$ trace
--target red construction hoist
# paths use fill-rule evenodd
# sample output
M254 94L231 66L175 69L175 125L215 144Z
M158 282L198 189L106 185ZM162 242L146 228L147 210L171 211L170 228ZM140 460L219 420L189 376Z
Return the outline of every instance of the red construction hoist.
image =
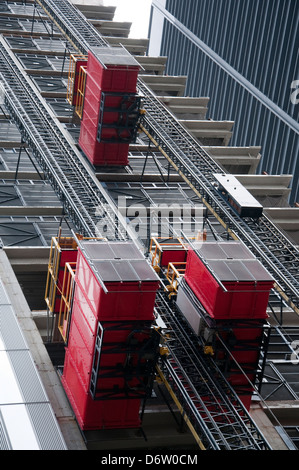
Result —
M140 413L142 403L151 393L159 351L160 336L154 325L154 308L156 293L159 286L159 278L142 254L132 242L112 242L82 239L77 241L77 258L75 266L66 265L65 270L60 313L58 326L65 343L65 358L61 380L80 426L81 430L141 427Z
M234 241L199 241L180 239L161 239L151 238L150 255L153 267L166 280L169 297L175 299L178 307L196 334L202 338L206 354L211 354L216 363L236 392L246 408L249 410L259 368L259 364L266 352L268 335L267 310L269 295L275 281L243 243Z
M217 364L239 396L245 407L249 410L256 379L259 362L265 352L265 330L268 316L267 309L269 295L274 283L273 278L243 243L234 241L228 242L203 242L196 249L196 242L188 252L184 278L185 284L179 286L176 301L181 310L197 333L205 339L206 351L212 354ZM206 314L204 319L191 305L187 292L186 285L190 288L193 294L204 308Z
M104 166L126 166L129 162L128 157L129 145L136 140L140 115L141 96L137 92L137 81L140 65L123 47L97 47L88 52L88 56L79 56L72 55L70 59L68 86L69 91L68 96L69 103L76 107L76 112L81 119L81 123L79 139L79 145L93 167Z

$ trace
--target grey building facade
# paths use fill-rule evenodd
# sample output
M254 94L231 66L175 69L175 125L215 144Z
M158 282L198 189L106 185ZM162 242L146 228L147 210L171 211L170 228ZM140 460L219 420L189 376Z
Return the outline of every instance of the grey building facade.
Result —
M298 159L299 143L299 29L299 1L293 0L153 0L151 13L149 54L168 56L166 73L173 75L187 75L186 96L205 96L210 98L209 108L207 117L216 120L229 120L235 122L230 146L262 145L262 157L257 173L266 172L270 174L293 174L292 189L289 201L291 205L299 201L299 163Z

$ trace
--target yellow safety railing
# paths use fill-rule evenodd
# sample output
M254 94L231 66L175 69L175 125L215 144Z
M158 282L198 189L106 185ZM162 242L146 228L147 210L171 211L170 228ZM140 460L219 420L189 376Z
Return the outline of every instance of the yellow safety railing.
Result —
M71 300L75 282L76 261L72 261L66 262L64 268L63 276L59 275L62 268L60 265L62 251L69 250L77 251L78 245L78 240L108 241L106 238L99 237L84 237L76 233L76 238L70 237L62 237L59 232L59 237L52 237L49 259L45 295L45 300L47 305L48 313L55 314L58 321L55 327L65 340L67 332L69 319L71 311ZM60 302L56 302L58 298Z
M87 56L80 54L72 54L70 55L69 66L68 76L67 91L67 95L66 97L68 102L72 105L76 104L76 99L74 103L74 96L76 80L78 77L78 61L87 61Z
M173 262L168 264L168 266L166 275L168 282L169 280L169 284L167 287L168 291L172 292L174 295L177 291L179 286L179 282L182 277L184 276L186 269L186 262Z
M151 240L149 254L150 252L151 262L152 266L155 271L159 272L161 268L161 260L163 249L171 248L175 249L176 247L180 248L185 249L183 242L180 238L175 239L171 238L166 239L161 237L152 237Z
M151 263L154 270L159 271L160 271L160 262L162 253L162 249L156 238L152 238L150 244L150 251L149 249L151 259Z
M67 100L69 104L73 105L73 100L74 88L76 69L76 56L72 54L70 55L69 66L68 76L67 91Z
M70 322L72 302L75 284L75 274L76 262L71 263L66 263L65 266L61 296L60 309L58 321L58 328L62 337L65 342L67 341L68 331L69 322Z
M77 97L75 111L81 120L83 115L84 96L85 92L86 76L86 66L81 66L79 70L78 84L77 93Z
M48 265L48 269L45 294L45 300L48 308L51 313L55 312L54 311L57 294L57 289L61 290L62 286L58 286L59 267L60 263L61 249L70 249L77 250L77 243L73 237L58 237L52 237L49 259Z

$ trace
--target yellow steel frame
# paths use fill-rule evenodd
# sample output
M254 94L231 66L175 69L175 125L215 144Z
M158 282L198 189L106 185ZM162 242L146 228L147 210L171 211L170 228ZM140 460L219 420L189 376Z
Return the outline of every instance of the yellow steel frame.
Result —
M166 276L169 282L168 290L174 293L176 293L178 289L179 281L180 278L183 277L186 269L186 262L173 262L168 264L168 266Z
M62 249L76 250L78 246L75 238L71 237L61 237L60 235L57 237L52 237L49 259L45 295L45 299L49 313L54 313L56 299L58 294L60 295L60 308L58 319L58 328L63 338L65 339L64 331L68 331L64 328L68 323L71 306L70 302L75 280L74 277L76 265L76 262L66 263L64 273L62 285L58 286L58 281L60 261L61 253ZM106 241L106 238L88 237L83 237L77 234L77 239L86 240Z
M153 269L159 272L160 270L160 262L162 253L162 249L156 238L152 237L154 238L151 238L150 246L150 250L149 250L151 258L151 262Z
M85 91L86 77L86 66L81 66L79 72L77 94L77 100L75 110L76 114L78 115L80 119L82 119L83 113L83 108Z
M170 243L172 244L165 242L162 241L166 239L165 238L159 237L152 237L151 239L150 246L150 250L149 250L151 258L151 263L154 270L158 272L161 270L160 265L163 248L168 247L172 247L179 246L185 249L187 248L184 245L182 240L178 238L178 243Z
M66 97L68 102L72 105L73 105L74 92L74 87L76 75L76 69L77 61L80 60L87 60L87 56L80 54L72 54L70 55L69 66L68 76L67 91L67 95Z
M72 302L72 298L74 290L75 282L75 274L76 262L71 263L66 263L64 273L62 290L60 306L60 310L58 320L58 328L63 339L66 343L67 338L68 328L70 317Z
M72 54L70 55L69 64L68 78L67 89L67 100L72 106L73 102L73 98L74 88L75 79L76 63L77 58L76 60L77 55Z
M61 249L65 248L74 249L74 251L77 247L77 244L74 238L70 237L52 237L51 244L48 266L48 270L47 277L45 295L45 300L48 308L51 313L55 312L54 311L57 289L60 290L57 284L58 277L59 273L59 267L60 261Z

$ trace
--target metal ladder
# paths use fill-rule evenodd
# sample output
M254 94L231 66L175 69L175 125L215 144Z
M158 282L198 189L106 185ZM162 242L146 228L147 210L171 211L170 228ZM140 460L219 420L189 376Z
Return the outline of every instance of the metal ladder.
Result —
M91 46L109 47L109 43L100 35L83 14L66 0L60 0L57 2L54 0L36 0L36 3L40 5L48 15L52 19L68 38L71 43L82 52L86 53L90 50Z

